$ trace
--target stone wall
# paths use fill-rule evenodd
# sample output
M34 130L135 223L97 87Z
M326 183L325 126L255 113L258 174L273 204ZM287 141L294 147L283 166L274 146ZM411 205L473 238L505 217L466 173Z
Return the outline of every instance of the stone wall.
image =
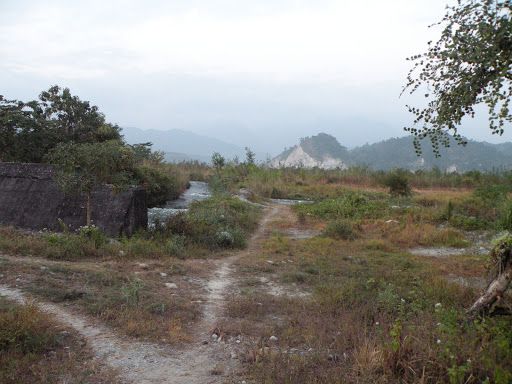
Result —
M52 167L46 164L0 163L0 225L11 225L16 227L37 230L45 228L56 231L60 230L58 219L62 220L72 231L86 223L85 196L65 195L54 180L54 171ZM99 227L107 234L112 237L123 235L131 236L138 228L147 228L147 212L145 190L141 188L132 188L126 191L115 193L110 186L102 186L93 191L91 209L93 223Z

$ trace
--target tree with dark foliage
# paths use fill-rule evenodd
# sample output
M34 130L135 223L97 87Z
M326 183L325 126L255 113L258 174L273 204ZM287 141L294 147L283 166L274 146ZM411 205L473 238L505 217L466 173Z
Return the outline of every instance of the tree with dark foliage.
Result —
M424 92L424 96L429 100L425 108L407 107L415 116L413 127L404 128L415 136L415 146L417 153L421 153L420 140L429 137L434 152L438 157L440 146L449 146L450 135L454 137L457 143L465 145L465 141L458 129L464 116L474 117L476 105L486 105L489 115L489 126L493 134L502 135L507 124L512 122L510 103L512 95L512 0L458 0L457 5L447 8L447 13L439 23L435 24L444 26L440 39L435 43L429 42L427 52L408 58L415 63L409 74L403 92Z
M106 122L105 117L98 109L87 101L82 101L76 96L72 96L69 89L53 86L47 91L41 93L38 100L27 102L8 100L0 95L0 161L31 162L42 162L45 155L59 143L73 142L78 143L98 143L112 140L121 141L120 127Z

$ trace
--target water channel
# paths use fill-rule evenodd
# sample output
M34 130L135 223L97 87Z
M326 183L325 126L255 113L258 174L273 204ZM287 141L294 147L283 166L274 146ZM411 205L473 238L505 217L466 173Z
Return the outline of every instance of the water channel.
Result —
M208 199L211 195L208 185L208 183L199 181L190 181L190 186L178 199L169 201L160 207L148 208L148 227L153 228L156 222L164 223L168 218L181 212L187 211L189 206L194 201Z

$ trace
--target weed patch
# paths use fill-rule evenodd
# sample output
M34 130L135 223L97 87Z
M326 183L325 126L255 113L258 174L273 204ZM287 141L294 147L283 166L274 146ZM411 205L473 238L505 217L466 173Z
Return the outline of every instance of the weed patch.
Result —
M85 382L104 383L112 383L116 380L109 374L104 374L92 363L92 354L88 349L83 347L83 342L76 335L55 323L45 314L41 312L31 305L16 305L0 297L0 382L7 384L33 383L42 384L53 382L58 382L64 377L70 378L67 382L76 384Z

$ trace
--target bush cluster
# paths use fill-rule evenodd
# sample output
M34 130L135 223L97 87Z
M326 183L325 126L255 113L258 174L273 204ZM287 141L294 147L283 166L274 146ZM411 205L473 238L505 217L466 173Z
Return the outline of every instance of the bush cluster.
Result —
M340 219L329 222L324 230L324 235L329 237L346 240L354 240L357 236L357 234L353 224L351 221L344 219Z
M149 208L164 204L167 201L177 199L181 193L187 188L187 182L185 178L172 170L172 166L167 166L163 164L153 165L146 163L136 169L135 177L141 185L145 186L146 192L146 201Z
M379 218L385 216L389 209L388 199L384 194L355 191L347 190L342 192L341 196L334 199L326 199L313 204L302 204L295 207L296 211L301 214L311 215L323 219L329 219L333 220L342 219L362 219Z
M386 175L383 182L384 185L389 188L389 193L393 196L411 196L411 189L408 176L407 177L406 171L394 171Z
M501 185L491 184L489 185L482 185L476 188L471 195L458 200L449 200L439 218L450 223L454 227L466 230L482 230L486 229L503 230L512 230L512 199L509 197L510 189L507 185Z
M162 230L174 235L182 236L185 243L203 246L210 249L221 248L243 248L246 244L248 234L253 231L257 224L258 216L258 209L238 199L222 195L218 195L206 200L194 202L190 207L188 212L179 214L170 218Z

